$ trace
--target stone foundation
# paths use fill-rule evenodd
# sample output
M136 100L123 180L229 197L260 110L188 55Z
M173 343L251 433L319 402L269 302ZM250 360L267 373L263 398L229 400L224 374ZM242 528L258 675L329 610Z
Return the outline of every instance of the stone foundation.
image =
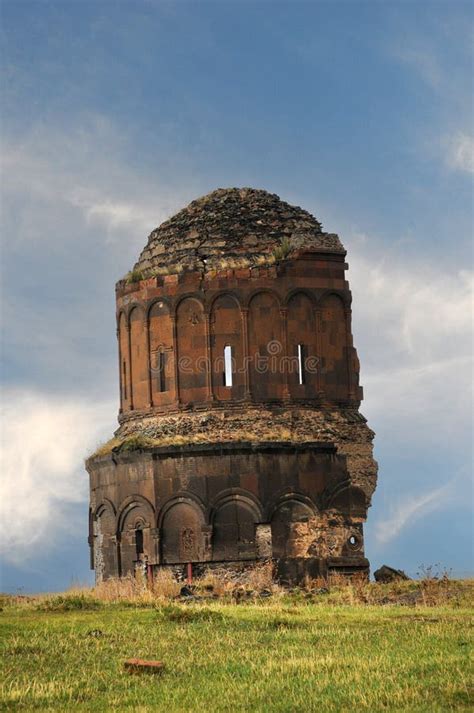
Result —
M91 481L91 545L98 579L133 573L138 561L154 565L176 565L236 562L254 562L265 559L316 559L324 563L321 572L340 563L348 572L367 568L364 552L363 531L369 500L365 490L353 482L348 466L348 458L331 442L245 442L241 443L201 444L156 448L146 451L115 453L90 459L87 464Z

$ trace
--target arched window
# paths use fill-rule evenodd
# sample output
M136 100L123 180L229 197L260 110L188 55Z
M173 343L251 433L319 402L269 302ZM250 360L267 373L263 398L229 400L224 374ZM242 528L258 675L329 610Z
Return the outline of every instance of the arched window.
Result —
M281 318L279 305L275 296L265 292L259 292L250 301L248 320L249 349L250 367L249 365L250 386L253 398L260 400L278 399L283 397L283 389L286 378L282 373L281 360L284 355Z
M289 356L292 360L289 372L289 386L291 395L295 398L313 398L317 396L318 351L316 340L316 322L314 310L311 301L307 295L299 292L293 295L288 304L288 342Z
M213 393L215 398L223 401L242 398L244 394L243 353L242 330L242 320L240 307L235 297L228 294L218 296L212 307L210 318L211 371Z

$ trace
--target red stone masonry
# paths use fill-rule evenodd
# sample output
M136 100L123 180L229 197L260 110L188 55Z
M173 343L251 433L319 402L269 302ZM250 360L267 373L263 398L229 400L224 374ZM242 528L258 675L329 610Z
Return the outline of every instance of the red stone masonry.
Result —
M334 405L358 407L362 397L359 381L357 355L352 343L351 324L351 296L344 272L347 267L343 256L304 253L269 268L230 269L225 272L180 274L149 278L134 284L119 283L117 290L117 319L120 368L121 398L120 421L138 410L140 415L166 413L192 408L209 408L232 404L292 400L314 406ZM231 387L224 387L222 377L224 348L231 345L235 366L235 378ZM296 371L297 344L305 345L305 357L311 364L303 384L299 384ZM165 387L158 376L160 354L165 356ZM262 374L259 370L257 355L269 358L269 369ZM199 367L188 374L190 364ZM268 344L276 352L268 353Z
M368 572L363 543L363 525L376 483L377 465L372 456L373 435L359 409L363 391L359 385L359 364L351 333L351 295L346 277L345 251L337 235L322 232L321 224L307 212L281 201L276 195L250 189L220 189L196 201L152 232L133 271L116 285L120 396L119 427L114 440L87 461L91 492L90 525L91 562L98 579L130 573L138 567L170 567L179 574L191 562L196 572L210 566L241 567L258 560L273 558L279 578L289 582L330 572Z

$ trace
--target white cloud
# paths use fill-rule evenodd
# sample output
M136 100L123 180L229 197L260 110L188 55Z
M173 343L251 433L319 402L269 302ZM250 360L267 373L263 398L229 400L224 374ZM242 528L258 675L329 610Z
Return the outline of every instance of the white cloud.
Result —
M130 169L123 155L123 141L111 123L101 117L95 117L82 124L70 128L69 134L43 126L20 138L6 136L3 141L3 172L9 177L4 189L5 199L21 194L26 210L31 199L45 207L52 204L56 213L64 207L71 207L79 210L84 220L106 230L107 236L125 231L133 240L137 240L136 249L139 250L149 232L161 222L179 206L179 196L165 182L159 183L153 178ZM19 238L28 238L32 232L26 232ZM53 234L48 237L50 241L54 238Z
M36 547L46 551L60 545L63 538L82 532L86 537L87 523L70 521L70 505L88 500L88 477L83 464L84 458L99 442L110 435L117 406L112 402L91 402L73 397L63 398L36 391L5 389L3 393L1 416L2 432L0 499L1 504L0 548L6 560L19 565L35 557Z
M83 466L84 455L113 433L117 405L109 396L117 393L114 324L114 283L134 264L150 230L188 201L184 192L132 165L127 159L128 144L110 122L100 117L90 117L66 127L38 126L24 135L5 135L2 142L3 162L2 213L4 293L2 317L8 338L4 351L13 383L28 384L22 388L6 387L3 394L0 546L5 559L20 564L31 559L39 546L44 550L61 545L61 538L86 537L87 523L71 521L71 512L78 512L88 499L88 477ZM99 396L85 397L96 390ZM60 389L65 396L54 395Z
M442 265L428 264L426 259L405 261L401 255L379 256L375 241L367 240L349 255L351 269L349 278L354 297L354 326L355 342L360 354L365 400L362 408L374 421L391 428L405 442L424 437L440 440L468 427L471 420L471 393L473 294L474 275L468 269L450 272Z
M474 173L474 136L462 132L458 132L450 139L446 141L446 159L449 166L453 169L470 173Z
M436 103L431 120L423 124L423 131L419 132L420 144L425 152L441 161L452 170L474 173L474 138L471 130L466 131L465 127L472 127L473 119L473 110L471 98L472 70L472 29L469 22L460 23L458 18L450 27L448 22L443 22L442 27L435 27L432 32L403 33L398 39L397 43L391 45L389 51L396 60L407 67L410 79L414 75L430 90ZM439 113L438 102L442 103L443 111ZM447 46L451 49L455 46L455 51L446 52Z
M133 266L146 242L148 233L164 219L187 202L186 188L173 189L173 179L168 182L154 174L150 176L139 166L131 166L127 156L131 148L110 121L99 117L89 117L67 127L39 126L20 136L9 134L3 138L2 235L3 304L2 317L9 336L5 349L6 360L14 369L15 377L44 387L67 388L69 384L104 383L106 362L115 347L113 337L114 283ZM109 315L109 320L104 326L104 315Z
M464 503L469 500L471 487L470 468L459 465L470 461L472 422L472 378L473 274L467 270L449 271L444 264L429 263L427 258L405 258L397 248L381 253L379 244L368 236L356 237L354 247L349 255L350 283L354 298L353 325L354 338L361 360L361 381L364 387L363 412L376 432L375 448L379 461L379 482L369 523L374 532L376 548L382 548L422 518L455 502ZM401 467L395 478L387 478L387 465L393 474L395 462ZM445 462L449 473L456 467L458 474L447 482Z
M444 485L424 492L420 494L410 494L398 499L397 503L374 525L376 545L384 545L397 538L400 533L420 519L432 512L444 507L454 492L454 481L450 481Z

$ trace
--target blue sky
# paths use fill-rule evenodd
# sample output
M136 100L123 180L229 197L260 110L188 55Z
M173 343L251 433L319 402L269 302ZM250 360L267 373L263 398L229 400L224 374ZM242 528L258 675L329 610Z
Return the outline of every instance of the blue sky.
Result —
M349 277L354 296L353 332L361 361L365 400L361 408L375 432L379 482L366 528L367 552L374 568L385 562L415 574L421 565L438 564L460 574L472 573L472 252L474 147L472 89L473 9L464 2L249 2L67 2L2 2L2 204L3 440L1 544L3 590L60 590L75 581L90 582L87 545L87 478L82 459L116 427L117 393L113 283L131 268L152 229L192 199L221 186L261 187L311 211L329 231L339 233L348 251Z

